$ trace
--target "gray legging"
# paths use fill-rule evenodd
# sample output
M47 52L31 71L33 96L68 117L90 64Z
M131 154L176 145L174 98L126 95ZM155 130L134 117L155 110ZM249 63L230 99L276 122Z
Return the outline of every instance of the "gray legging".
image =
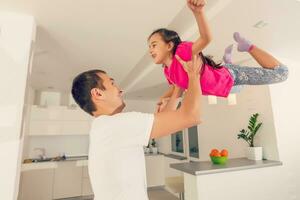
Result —
M286 80L288 77L288 69L286 66L282 65L277 66L273 69L268 69L260 67L247 67L231 64L224 64L224 66L228 68L232 75L234 79L234 85L265 85L282 82Z

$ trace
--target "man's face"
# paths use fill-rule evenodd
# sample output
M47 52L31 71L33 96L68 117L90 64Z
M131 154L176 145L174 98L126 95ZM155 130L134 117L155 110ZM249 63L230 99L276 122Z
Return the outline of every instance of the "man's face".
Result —
M101 73L98 75L102 78L103 82L103 86L105 87L105 90L103 90L103 99L109 107L114 109L116 110L120 109L122 110L125 106L122 96L122 92L120 89L111 77L106 74Z

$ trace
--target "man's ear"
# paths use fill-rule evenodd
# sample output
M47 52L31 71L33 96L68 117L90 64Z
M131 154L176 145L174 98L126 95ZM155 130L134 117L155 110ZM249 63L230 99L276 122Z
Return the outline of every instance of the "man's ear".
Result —
M91 88L91 93L90 91L92 99L99 100L100 100L104 99L104 95L105 96L103 91L101 89L97 88L93 88L92 90Z

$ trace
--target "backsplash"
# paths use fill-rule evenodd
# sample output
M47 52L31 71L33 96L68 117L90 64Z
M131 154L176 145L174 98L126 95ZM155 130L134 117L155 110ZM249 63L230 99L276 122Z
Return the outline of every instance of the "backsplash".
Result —
M37 156L37 152L33 149L38 148L44 148L45 150L45 155L48 157L54 157L60 155L64 153L67 155L87 155L88 153L89 141L89 136L87 135L83 135L77 136L71 135L73 136L40 136L30 137L29 141L28 142L28 150L27 155L24 156L24 158L34 158Z

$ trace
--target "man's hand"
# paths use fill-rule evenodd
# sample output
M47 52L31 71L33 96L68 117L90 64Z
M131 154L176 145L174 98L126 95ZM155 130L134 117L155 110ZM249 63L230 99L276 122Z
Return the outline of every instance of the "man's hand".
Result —
M204 0L187 0L187 3L188 7L193 11L191 12L197 13L202 12L203 7L206 5L206 1Z
M157 103L156 112L154 113L158 113L163 111L167 104L170 98L160 98L159 102Z
M180 62L184 69L187 73L189 77L195 76L200 78L200 73L203 63L199 55L194 55L193 60L188 62L184 61L178 56L176 54L176 59Z

